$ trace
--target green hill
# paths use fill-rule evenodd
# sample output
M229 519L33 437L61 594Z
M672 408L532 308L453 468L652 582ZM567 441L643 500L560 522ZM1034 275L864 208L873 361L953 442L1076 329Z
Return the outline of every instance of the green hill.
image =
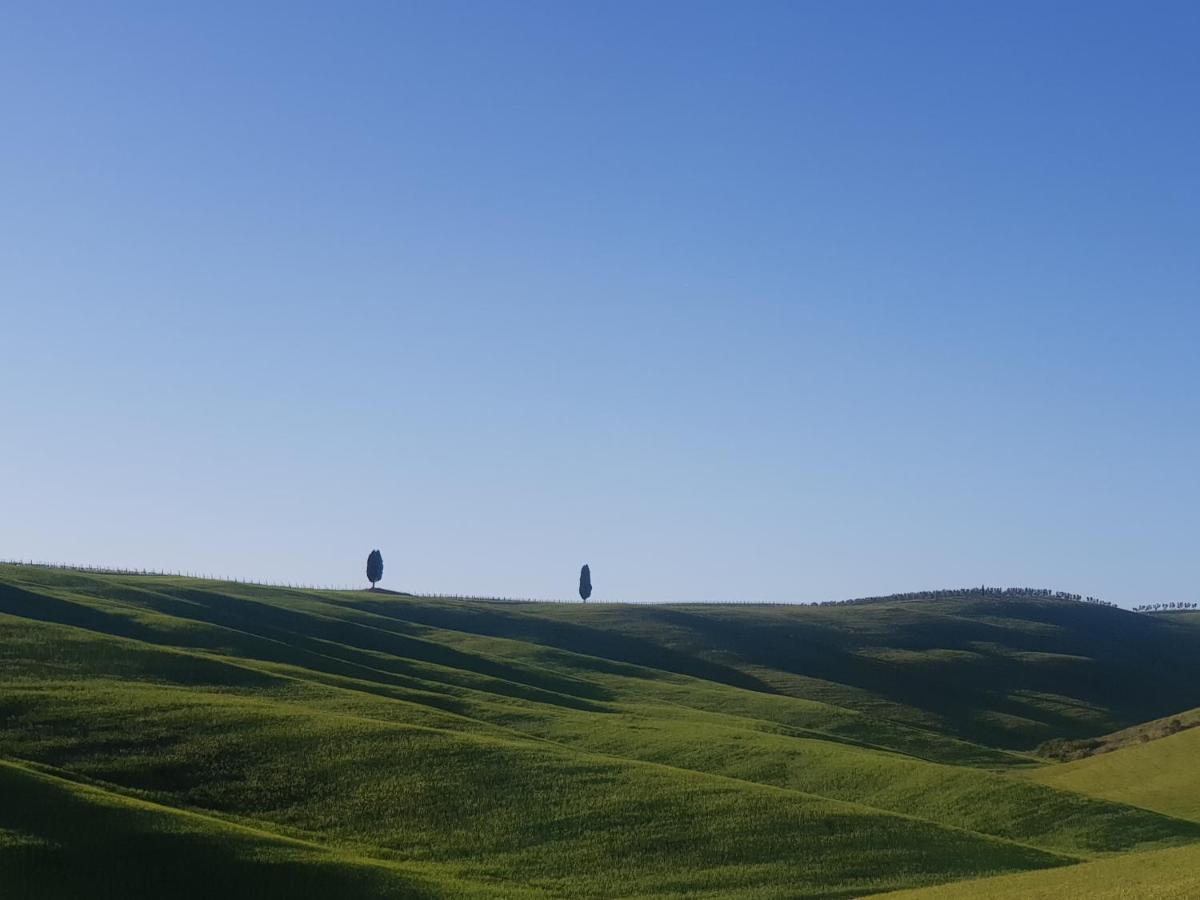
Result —
M1200 704L1195 624L1060 600L976 596L827 607L555 605L288 590L182 578L102 575L8 565L0 568L0 762L0 776L20 800L0 807L0 888L52 896L67 869L122 888L119 896L159 896L165 873L198 866L234 883L269 885L259 895L299 882L314 896L610 896L841 897L1070 865L1089 859L1200 843L1200 825L1145 803L1046 783L1026 750L1049 738L1085 738ZM83 834L37 812L50 803L104 824ZM136 851L149 834L159 848L142 878Z

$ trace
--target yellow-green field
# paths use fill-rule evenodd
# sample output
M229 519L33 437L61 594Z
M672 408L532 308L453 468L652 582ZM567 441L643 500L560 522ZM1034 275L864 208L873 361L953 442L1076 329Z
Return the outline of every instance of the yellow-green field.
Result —
M934 900L1059 900L1066 897L1094 900L1193 900L1200 895L1200 847L1187 847L1126 855L1043 872L1017 874L949 884L940 887L889 893L886 900L914 900L919 897Z
M1069 764L1048 765L1031 751L1049 739L1083 740L1200 705L1200 627L1176 617L1152 617L1065 601L975 596L829 607L549 605L287 590L181 578L100 575L9 565L0 571L0 897L139 896L229 895L376 897L849 897L940 885L969 892L1009 874L1065 885L1097 866L1128 866L1169 887L1172 864L1200 847L1200 821L1172 797L1187 780L1191 731ZM1161 786L1122 794L1122 766L1150 767L1152 750L1163 772Z
M1168 815L1200 822L1200 728L1193 727L1143 743L1133 743L1115 751L1030 772L1031 778L1045 785L1146 808ZM1184 721L1194 721L1194 717L1180 717Z

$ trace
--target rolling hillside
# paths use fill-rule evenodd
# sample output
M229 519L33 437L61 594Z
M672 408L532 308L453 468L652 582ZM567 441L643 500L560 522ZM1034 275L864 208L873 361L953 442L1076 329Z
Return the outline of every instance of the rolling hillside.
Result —
M1153 804L1054 781L1027 751L1046 739L1094 736L1200 704L1200 630L1193 623L1056 600L1000 600L983 596L829 607L547 605L424 599L355 592L296 591L181 578L99 575L8 565L0 568L0 781L19 802L0 805L0 887L5 897L64 893L75 876L112 889L111 896L157 896L183 866L291 896L409 896L847 897L1022 872L1055 870L1097 858L1145 859L1200 847L1200 823Z

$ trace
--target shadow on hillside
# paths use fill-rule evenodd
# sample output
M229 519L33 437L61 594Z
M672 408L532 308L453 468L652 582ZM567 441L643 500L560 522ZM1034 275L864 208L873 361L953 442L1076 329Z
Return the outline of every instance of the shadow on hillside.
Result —
M1086 737L1200 704L1200 630L1114 609L1068 602L983 599L860 605L834 608L642 607L490 607L477 603L390 602L356 598L350 605L392 618L489 636L503 637L769 693L784 691L879 713L878 705L863 702L859 691L932 717L944 729L966 739L1009 749L1029 748L1052 736ZM811 693L758 678L750 668L823 681L830 689ZM894 716L918 723L921 718L893 706ZM565 615L592 617L596 625L562 620Z
M896 703L930 712L959 735L998 746L1028 747L1052 735L1090 735L1200 704L1200 657L1196 653L1200 631L1182 632L1154 619L1114 609L1063 602L990 601L958 604L948 615L934 603L913 603L903 608L846 607L841 619L805 621L803 610L776 621L673 609L654 610L655 617L689 634L703 651L734 655L744 663L859 688ZM960 653L950 662L938 654L946 650ZM1004 715L1026 720L1029 724L999 721ZM886 648L881 658L870 655L874 647Z
M468 689L589 711L608 711L594 702L607 698L607 692L599 685L546 672L527 670L394 631L387 631L313 613L299 612L245 598L187 588L169 593L111 585L101 586L106 597L174 618L216 626L219 632L169 627L155 628L126 616L0 583L0 611L41 621L58 623L164 646L185 647L294 666L338 676L405 686L426 691L449 688L454 696ZM466 713L469 706L449 699L439 705L448 711Z
M615 674L637 676L638 671L606 666L603 661L614 661L632 666L676 673L761 692L776 693L775 689L765 682L736 668L720 664L696 655L682 652L645 638L624 634L618 631L523 614L518 611L483 608L479 605L462 603L426 604L394 604L356 600L352 605L389 619L418 622L428 626L537 644L595 658L595 668Z

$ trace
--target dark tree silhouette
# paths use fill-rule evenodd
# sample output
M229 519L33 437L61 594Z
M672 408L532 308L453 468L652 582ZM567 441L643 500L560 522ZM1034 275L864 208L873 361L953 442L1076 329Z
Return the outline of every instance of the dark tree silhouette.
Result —
M585 564L581 568L579 583L579 593L582 600L586 602L591 595L592 589L590 570L589 565Z
M381 580L383 576L383 561L382 556L379 550L375 549L368 555L366 572L368 580L371 582L371 590L375 590L375 583Z

